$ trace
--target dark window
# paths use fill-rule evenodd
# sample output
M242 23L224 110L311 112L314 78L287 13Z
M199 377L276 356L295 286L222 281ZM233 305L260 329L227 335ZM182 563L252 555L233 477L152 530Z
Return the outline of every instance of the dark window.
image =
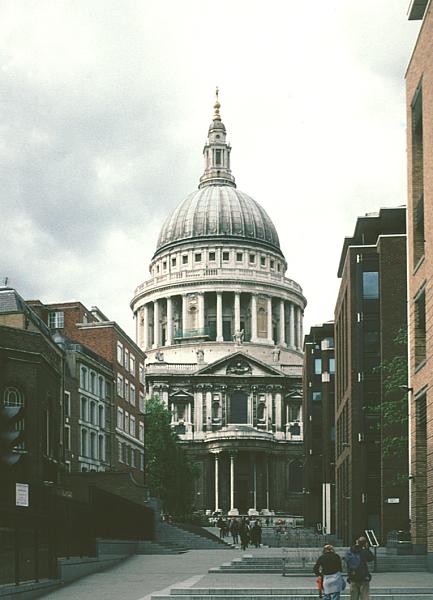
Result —
M322 373L322 359L320 358L315 358L314 363L314 372L317 376L318 375Z
M221 165L221 150L217 149L216 151L215 149L215 161L216 165Z
M246 393L239 391L232 393L230 400L230 423L247 423L248 397Z
M329 372L332 374L336 373L335 372L335 360L334 358L330 358L329 361Z
M167 266L167 262L165 261L163 261L163 270L166 270Z
M266 257L262 256L261 257L261 266L265 266L266 264Z
M172 261L171 263L173 267L176 266L176 258L174 257L173 256Z
M209 260L211 261L215 261L216 257L216 256L214 251L210 251L212 252L209 252Z
M417 366L424 362L426 358L426 318L425 295L425 290L423 289L418 295L415 301L415 366Z
M223 261L229 261L229 252L223 252Z
M243 253L238 252L236 255L236 258L237 262L242 262L243 260Z
M321 401L322 397L322 395L321 391L313 391L312 394L312 400L315 401Z
M255 254L250 254L249 257L249 262L253 264L255 263Z
M414 267L424 255L425 250L424 227L424 195L423 156L423 117L422 94L422 88L418 87L412 106L412 163L411 167L412 189L412 216Z
M196 253L195 256L195 262L201 262L202 258L202 254L200 253Z
M273 261L275 260L271 260L270 263L270 268L273 269L274 269L275 262Z
M379 298L379 281L378 272L375 271L363 272L363 295L364 299L375 299Z
M188 255L183 255L182 258L182 264L187 264L188 262Z

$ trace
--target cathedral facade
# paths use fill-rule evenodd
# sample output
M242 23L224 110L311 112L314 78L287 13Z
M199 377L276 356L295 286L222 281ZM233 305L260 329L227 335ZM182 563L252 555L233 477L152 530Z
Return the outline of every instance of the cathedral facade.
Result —
M136 320L137 343L146 353L146 396L158 395L171 412L173 425L199 471L195 492L195 508L244 514L250 509L264 509L296 514L302 512L303 431L302 412L302 322L306 300L299 285L285 276L287 266L275 227L263 208L252 198L237 189L230 167L230 147L220 115L218 96L203 153L205 167L197 190L188 196L164 222L150 266L150 278L136 288L131 304Z

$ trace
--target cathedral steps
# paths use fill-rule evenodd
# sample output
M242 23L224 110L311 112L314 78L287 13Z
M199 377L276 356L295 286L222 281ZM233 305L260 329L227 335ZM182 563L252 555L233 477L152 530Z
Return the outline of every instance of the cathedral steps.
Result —
M207 535L199 532L190 531L172 524L161 523L156 527L155 537L158 544L167 548L181 552L185 552L192 549L209 550L232 548L233 546L209 534Z
M279 588L172 588L169 594L152 594L151 599L154 600L310 600L317 597L317 590L314 586L307 588L297 588L293 589ZM431 589L426 587L396 588L383 587L381 588L371 588L370 595L371 600L406 600L410 598L412 600L433 600L433 593ZM347 588L341 595L341 599L350 598L350 594Z

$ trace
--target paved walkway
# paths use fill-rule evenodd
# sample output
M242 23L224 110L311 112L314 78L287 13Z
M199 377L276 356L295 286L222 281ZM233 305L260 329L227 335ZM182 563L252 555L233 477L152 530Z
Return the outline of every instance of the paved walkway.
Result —
M277 574L208 574L208 568L218 566L235 558L240 558L246 553L240 550L192 550L182 555L147 555L131 557L112 569L86 577L43 597L58 600L150 600L150 593L166 591L173 586L189 587L242 588L315 588L315 577L283 577ZM413 587L429 587L433 590L433 573L381 573L373 575L372 587L408 588ZM248 550L249 554L269 555L269 549Z

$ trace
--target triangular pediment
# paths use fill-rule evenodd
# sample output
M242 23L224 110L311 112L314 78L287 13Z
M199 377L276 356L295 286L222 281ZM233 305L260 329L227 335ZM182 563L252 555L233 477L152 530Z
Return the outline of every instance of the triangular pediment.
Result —
M284 377L284 374L277 368L269 365L243 352L239 351L219 359L214 362L207 365L198 371L195 372L194 376L201 375L211 375L239 377L241 376L248 377L273 376Z
M286 399L291 400L302 400L302 391L299 389L295 389L291 391L285 396Z
M170 398L179 400L193 397L193 395L189 392L183 389L179 389L170 394Z

